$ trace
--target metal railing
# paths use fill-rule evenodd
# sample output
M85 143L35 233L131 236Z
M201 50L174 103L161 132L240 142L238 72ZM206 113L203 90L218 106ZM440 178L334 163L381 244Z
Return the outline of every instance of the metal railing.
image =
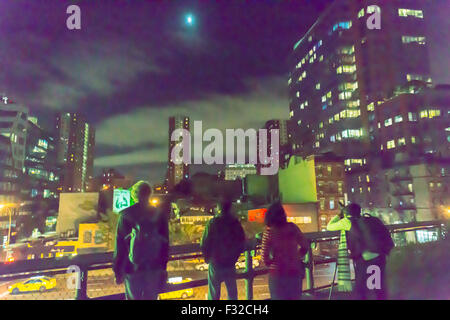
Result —
M29 278L34 275L47 276L66 274L69 267L77 266L79 280L78 285L74 290L74 299L94 299L88 297L88 272L104 269L111 271L113 252L102 253L88 254L69 257L17 261L11 264L0 264L0 282L5 282L17 279ZM253 284L255 277L266 275L269 271L265 268L253 269L253 259L252 252L260 248L260 244L254 239L247 242L245 250L245 267L244 272L236 272L236 279L245 279L245 299L253 300ZM330 287L332 283L318 287L314 287L314 267L322 264L335 263L337 258L315 260L313 253L313 245L311 245L305 258L306 270L305 278L306 286L303 292L314 297L316 291ZM387 226L392 234L420 230L432 229L437 230L439 240L445 227L443 221L430 221L391 225ZM188 245L172 246L169 251L170 257L169 261L178 261L198 258L202 257L198 243ZM327 232L304 233L312 244L328 243L339 240L339 231ZM208 281L204 278L187 282L174 284L168 283L161 293L165 293L206 286ZM95 299L124 299L124 293L97 296Z

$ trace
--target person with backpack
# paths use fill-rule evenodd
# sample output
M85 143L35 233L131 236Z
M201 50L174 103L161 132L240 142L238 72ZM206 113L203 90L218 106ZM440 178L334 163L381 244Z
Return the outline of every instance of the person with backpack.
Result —
M233 214L231 201L224 201L220 210L218 205L217 216L211 219L206 226L200 244L206 262L209 263L208 272L208 300L220 300L221 283L225 282L229 300L237 300L238 296L236 278L236 269L235 265L240 255L244 251L246 238L244 231L238 219Z
M168 215L162 210L158 210L150 205L151 186L146 182L140 181L132 189L138 202L124 210L120 214L117 228L116 243L113 268L115 275L117 284L125 283L125 296L127 300L156 300L160 291L167 281L167 275L166 268L168 260L169 240Z
M355 285L354 292L357 299L365 300L373 297L378 300L385 300L387 296L386 280L385 276L386 258L394 246L392 239L388 230L381 220L375 217L365 214L361 216L361 208L357 203L352 203L342 210L342 214L333 218L329 223L327 227L328 231L345 230L347 235L348 250L350 251L350 258L353 259L355 270Z
M305 273L305 267L303 259L308 250L309 242L303 234L296 224L287 221L286 213L280 202L276 202L269 207L265 217L266 228L263 234L262 241L262 258L263 262L269 269L269 289L272 300L297 300L301 299L302 293L302 283Z

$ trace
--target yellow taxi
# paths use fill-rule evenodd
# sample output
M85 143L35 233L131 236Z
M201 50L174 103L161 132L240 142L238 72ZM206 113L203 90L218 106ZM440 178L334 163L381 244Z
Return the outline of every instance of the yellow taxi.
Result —
M186 289L159 294L158 298L159 300L178 299L186 299L193 296L194 292L192 288L187 288L189 289ZM192 279L191 278L173 277L175 278L170 278L168 279L168 283L175 284L184 283L192 281Z
M18 294L24 292L31 292L35 291L44 292L53 289L56 285L56 279L45 276L39 276L37 277L33 277L28 279L22 282L17 283L8 287L8 291L13 294Z

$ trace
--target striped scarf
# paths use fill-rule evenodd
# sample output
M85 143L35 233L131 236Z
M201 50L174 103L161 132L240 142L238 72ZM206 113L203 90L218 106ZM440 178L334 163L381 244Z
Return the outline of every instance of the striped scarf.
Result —
M337 261L338 273L338 292L349 292L352 290L349 255L347 248L346 232L342 229L340 235L340 240L338 250L338 257Z

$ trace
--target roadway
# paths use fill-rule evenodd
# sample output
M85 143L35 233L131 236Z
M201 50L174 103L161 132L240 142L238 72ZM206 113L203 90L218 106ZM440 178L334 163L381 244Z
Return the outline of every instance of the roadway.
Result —
M75 295L75 290L67 287L68 274L59 274L54 276L56 280L56 288L43 292L36 292L13 294L8 293L8 286L29 279L29 278L18 279L11 281L0 283L0 300L55 300L74 299ZM111 269L104 269L100 270L89 271L88 278L88 285L87 294L91 298L121 293L125 292L122 284L116 286L113 273ZM175 269L169 266L169 278L176 277L190 278L194 280L207 278L207 271L199 271L194 269L194 264L190 263L182 263L183 269L179 268ZM316 287L329 285L334 273L334 263L330 263L323 265L316 265L314 272L314 281ZM263 275L255 278L253 283L254 297L255 300L262 300L270 298L267 275ZM203 300L207 298L207 286L193 288L193 296L187 299ZM238 299L245 299L245 280L241 279L237 281L238 289ZM223 283L221 299L226 299L226 290ZM306 279L303 283L303 288L306 288Z

